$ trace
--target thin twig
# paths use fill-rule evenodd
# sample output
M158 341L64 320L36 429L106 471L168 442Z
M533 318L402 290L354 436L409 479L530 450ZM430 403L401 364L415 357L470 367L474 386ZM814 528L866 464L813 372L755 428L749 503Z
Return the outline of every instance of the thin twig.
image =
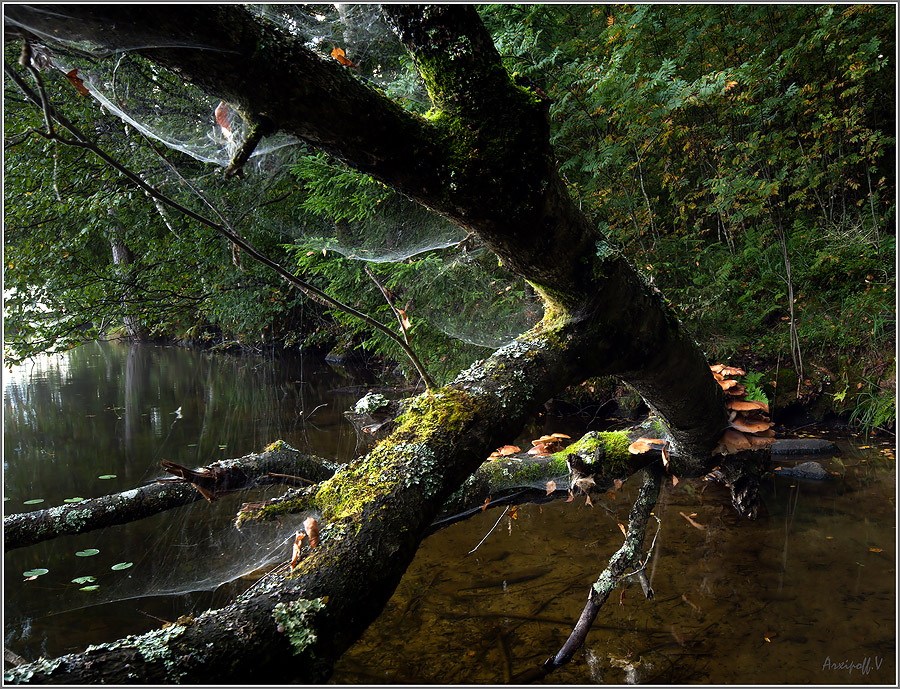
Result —
M499 524L502 519L510 509L511 505L507 505L503 512L493 526L489 531L473 549L466 554L471 554L477 550L486 540Z

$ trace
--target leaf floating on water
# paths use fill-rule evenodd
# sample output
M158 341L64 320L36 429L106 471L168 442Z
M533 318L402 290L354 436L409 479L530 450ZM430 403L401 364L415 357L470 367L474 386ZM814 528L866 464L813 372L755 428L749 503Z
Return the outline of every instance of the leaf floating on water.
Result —
M586 497L585 505L588 506L593 507L593 504L591 500L589 495L584 496Z
M678 485L679 479L675 476L673 474L672 479L672 483L673 487Z
M115 564L110 568L117 571L127 569L133 566L134 562L123 562Z
M78 577L72 580L71 579L72 583L79 584L87 584L95 582L96 578L93 576L81 576L83 577Z
M63 499L65 503L75 503L83 501L85 499L82 497L74 497L72 498Z
M706 530L706 526L698 523L692 518L693 514L689 516L683 512L679 512L692 526L700 530Z
M76 552L75 555L81 557L87 557L95 555L99 553L99 549L92 548L90 549L84 549L86 550Z
M509 517L512 519L517 519L517 506L513 505L509 511Z
M104 474L106 475L101 475L97 478L105 480L117 478L117 475L113 474Z
M85 591L93 591L99 588L99 585L89 585L87 586L82 587L78 590Z
M870 547L869 550L870 552L879 553L883 552L883 550L882 548L874 547Z
M44 502L44 498L38 498L36 499L32 499L22 502L26 505L37 504Z
M31 578L35 578L42 575L46 574L50 571L45 568L37 568L23 572L23 576Z
M483 505L481 509L482 511L486 510L486 509L489 504L491 500L491 496L488 496L485 500Z
M568 504L568 502L572 502L574 499L574 495L571 489L569 489L568 492L568 497L566 501Z
M623 481L617 478L613 479L614 488L616 492L617 491L621 489L623 485Z
M618 523L618 527L619 527L623 534L623 535L627 537L627 532L626 528L623 523Z
M555 491L557 487L556 481L550 480L546 482L546 494L549 495Z

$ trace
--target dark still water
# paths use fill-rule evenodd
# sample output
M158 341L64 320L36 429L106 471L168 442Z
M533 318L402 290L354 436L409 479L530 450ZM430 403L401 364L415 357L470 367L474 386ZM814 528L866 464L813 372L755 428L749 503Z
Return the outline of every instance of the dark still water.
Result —
M836 437L843 453L823 462L834 478L824 484L775 478L766 484L763 513L756 522L738 521L722 488L695 481L669 482L656 512L663 524L648 572L657 597L647 602L633 583L610 597L574 662L543 680L547 683L895 684L896 677L896 471L892 444ZM95 344L4 373L4 512L27 511L132 488L160 476L160 459L195 466L256 451L279 437L297 448L343 462L359 453L356 434L342 416L374 381L351 377L318 361L237 357L161 347ZM640 478L634 477L612 498L519 506L516 520L505 517L475 553L467 555L497 522L502 510L490 509L427 538L382 616L338 663L333 683L504 683L556 653L580 613L589 587L623 539L617 523L625 521ZM88 645L146 631L185 614L220 605L252 582L261 570L287 560L292 523L241 534L229 526L241 502L279 492L274 488L202 502L130 524L10 551L5 558L4 613L6 647L27 659L80 650ZM550 421L531 427L519 445L544 432L581 433L575 422ZM25 572L50 570L27 582Z

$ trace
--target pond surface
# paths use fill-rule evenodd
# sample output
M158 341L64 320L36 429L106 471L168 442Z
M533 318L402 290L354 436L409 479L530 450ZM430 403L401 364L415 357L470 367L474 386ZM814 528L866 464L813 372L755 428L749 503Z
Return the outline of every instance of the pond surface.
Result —
M544 683L894 684L896 680L895 462L893 445L844 436L836 439L843 453L823 462L834 478L821 484L776 477L765 484L763 512L755 523L736 519L725 489L697 481L669 482L656 511L662 524L648 572L657 597L648 602L634 583L616 592L601 610L586 643L570 664L545 678ZM374 381L349 377L316 360L235 357L172 348L107 343L90 345L4 373L4 511L21 512L131 488L160 476L161 458L192 467L258 450L279 437L299 449L343 462L359 453L356 433L342 416ZM622 541L618 523L625 521L640 478L634 477L617 493L586 506L584 499L518 506L516 520L505 516L476 552L466 555L495 525L503 510L490 508L427 538L381 617L338 663L333 683L503 683L536 666L559 649L581 611L589 587ZM203 501L134 523L9 551L5 559L5 646L27 659L81 650L88 645L146 631L186 614L222 604L253 581L260 570L287 559L293 523L276 532L238 534L228 526L241 502L279 492L271 489L227 497L211 505ZM531 425L521 443L544 432L581 433L585 422L554 420ZM91 576L93 591L71 580ZM26 582L24 571L50 570Z

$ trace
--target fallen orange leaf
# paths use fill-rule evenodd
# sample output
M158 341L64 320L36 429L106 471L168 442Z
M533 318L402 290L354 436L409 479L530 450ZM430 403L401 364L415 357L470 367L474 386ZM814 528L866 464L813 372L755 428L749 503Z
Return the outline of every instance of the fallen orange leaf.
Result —
M79 93L83 96L90 96L90 92L84 85L82 80L77 75L77 69L73 69L66 74L66 77Z
M355 67L355 64L347 58L346 58L344 50L335 46L331 53L331 56L343 65L351 67Z
M517 519L517 506L513 505L509 512L509 515L511 519Z
M871 547L870 546L869 551L876 553L880 553L883 552L883 548Z
M626 528L622 523L618 523L618 525L624 536L625 535L627 538L627 532Z
M567 503L573 501L574 497L574 495L571 489L569 489L568 493L568 497L566 501Z
M489 495L485 500L483 505L481 509L482 509L483 512L487 507L489 504L491 500L491 498Z
M622 487L623 483L624 482L619 479L615 478L617 479L613 479L614 486L616 491L620 490Z
M557 486L555 482L556 481L551 480L546 483L546 494L549 495L555 491Z
M303 523L304 528L309 538L310 544L310 548L313 549L319 545L319 531L318 524L315 518L309 517Z

